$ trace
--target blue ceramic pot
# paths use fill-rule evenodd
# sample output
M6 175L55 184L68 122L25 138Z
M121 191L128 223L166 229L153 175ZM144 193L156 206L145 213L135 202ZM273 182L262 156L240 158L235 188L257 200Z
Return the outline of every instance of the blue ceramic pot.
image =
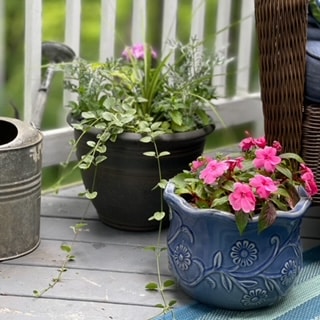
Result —
M258 216L250 223L241 237L235 223L235 218L233 214L210 209L202 209L194 208L181 197L174 193L174 184L169 182L164 193L164 197L170 208L171 219L167 237L169 262L174 276L181 287L188 295L203 303L222 308L244 310L253 309L273 305L287 295L302 267L302 250L300 240L300 226L303 214L310 205L311 201L302 195L301 199L293 210L286 212L278 212L276 222L259 235L257 231Z

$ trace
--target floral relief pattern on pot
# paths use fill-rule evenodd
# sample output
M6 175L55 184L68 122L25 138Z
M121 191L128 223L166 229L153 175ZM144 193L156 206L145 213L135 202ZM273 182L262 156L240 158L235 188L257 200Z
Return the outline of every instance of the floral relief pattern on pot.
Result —
M300 226L303 213L310 204L310 200L302 197L294 209L289 212L277 212L278 217L273 225L265 230L261 234L257 234L257 220L249 222L247 230L240 236L233 215L215 210L201 210L193 207L182 198L174 193L174 185L170 182L165 191L165 197L171 210L171 221L168 233L168 255L173 274L184 291L197 300L203 303L224 308L244 310L258 308L273 305L287 295L295 281L302 267L302 250L300 242Z

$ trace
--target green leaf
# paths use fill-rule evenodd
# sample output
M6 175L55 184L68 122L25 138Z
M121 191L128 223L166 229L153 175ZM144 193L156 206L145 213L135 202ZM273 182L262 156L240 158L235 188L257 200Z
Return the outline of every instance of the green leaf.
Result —
M173 122L179 126L181 126L183 123L183 117L181 113L182 112L176 111L171 111L170 113L169 111L170 117L171 117Z
M287 168L280 165L279 164L276 168L278 171L291 180L292 178L292 172Z
M158 291L158 284L153 282L148 283L145 287L145 289L152 291Z
M169 307L174 307L172 306L176 305L177 301L175 300L171 300L170 302L169 300L169 304L168 302Z
M141 138L140 141L144 143L150 143L152 140L153 139L149 136L145 136Z
M165 212L161 211L157 211L159 212L155 212L148 220L150 221L152 220L161 221L165 216Z
M83 230L84 227L87 226L87 223L78 223L74 226L70 226L70 227L73 231L75 234Z
M39 296L40 298L41 294L39 290L33 290L33 295L38 298Z
M144 152L143 155L151 157L156 157L156 153L153 151L146 151L148 152Z
M69 255L67 256L68 260L69 261L75 261L75 256L73 255Z
M110 137L110 133L108 132L103 132L102 134L98 134L97 137L97 139L101 142L106 142Z
M290 196L290 195L286 189L284 188L286 187L280 186L277 191L276 194L277 194L286 198L289 198Z
M274 205L269 201L263 205L261 212L259 216L258 225L258 229L259 233L260 233L274 223L274 222L276 218L276 209Z
M96 142L94 141L87 141L86 143L89 147L94 148L96 146Z
M100 155L96 157L95 160L95 164L97 165L107 159L107 157L102 155Z
M87 191L88 192L84 192L86 193L84 194L87 199L91 200L96 198L98 193L95 191L91 192Z
M178 188L185 187L187 183L188 179L193 178L194 178L194 174L193 174L190 172L181 172L174 176L171 180L175 185Z
M85 223L77 223L75 226L75 230L78 231L80 231L89 224Z
M84 170L88 169L90 166L90 164L86 163L81 163L78 165L79 169Z
M62 251L64 251L68 253L70 253L72 250L72 246L66 244L62 244L60 247Z
M109 112L103 112L102 115L103 119L107 121L107 122L111 122L114 118L113 114Z
M175 281L173 280L166 280L163 284L164 287L167 288L171 287L175 285Z
M106 145L101 145L96 148L97 152L101 153L105 153L107 150L107 149Z
M95 124L94 127L99 130L104 130L106 128L106 124L102 122Z
M156 122L155 122L151 124L151 129L154 131L158 129L159 129L160 125L161 127L162 122L158 122L160 121Z
M273 197L272 196L271 201L274 203L278 210L285 211L289 210L288 209L288 208L287 204L282 201L284 200L280 198L278 199L277 197ZM289 195L288 197L284 197L287 199L290 199ZM279 187L279 189L278 192L280 189Z
M81 161L85 163L90 164L94 161L94 157L90 154L85 154L87 155L83 155L81 158Z
M218 198L215 197L212 203L211 207L217 208L224 205L224 204L228 203L229 199L228 201L228 196L220 196L222 197Z
M303 159L297 154L293 153L285 153L278 155L281 157L279 158L286 159L293 159L299 162L300 163L304 163Z
M74 123L73 122L72 127L76 130L83 131L83 125L82 124Z
M89 111L87 112L83 112L81 113L81 117L85 119L92 119L96 118L96 116L94 112Z
M165 189L166 185L167 187L168 181L166 179L162 179L157 185L159 188L164 189Z
M162 157L170 155L170 152L166 151L161 152L159 153L159 157Z
M156 251L156 247L154 246L148 246L144 248L144 249L148 251L152 251L155 252Z
M241 211L235 213L236 222L238 229L240 233L241 236L245 230L249 220L249 214L247 214Z

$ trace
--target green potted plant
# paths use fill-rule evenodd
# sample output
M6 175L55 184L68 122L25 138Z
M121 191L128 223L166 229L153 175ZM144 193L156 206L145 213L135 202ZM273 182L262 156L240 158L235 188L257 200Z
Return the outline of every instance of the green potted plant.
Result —
M191 163L191 168L178 174L170 180L166 187L164 196L171 210L172 218L168 232L168 254L173 273L181 287L190 295L201 302L225 308L243 310L269 306L281 300L289 291L302 267L302 250L300 240L300 225L303 214L311 203L311 196L317 193L317 188L312 171L307 167L301 157L293 153L282 153L280 142L274 142L269 146L264 138L255 139L247 136L240 144L241 152L233 155L217 155L214 159L207 157L201 157Z
M191 39L188 45L173 41L171 53L160 60L157 54L149 45L140 44L125 48L121 58L111 58L102 63L91 63L80 59L67 66L65 87L78 95L78 99L69 103L71 109L68 120L75 130L74 147L77 151L79 167L89 196L92 200L101 220L108 225L127 230L148 230L156 228L164 213L161 200L162 190L152 190L157 186L162 188L164 179L187 167L190 161L202 153L206 136L214 130L214 125L208 109L215 111L212 101L215 97L215 89L212 85L213 67L222 61L216 54L209 54L204 50L200 50L202 44L196 39ZM152 216L158 219L147 219ZM175 62L169 62L174 58Z

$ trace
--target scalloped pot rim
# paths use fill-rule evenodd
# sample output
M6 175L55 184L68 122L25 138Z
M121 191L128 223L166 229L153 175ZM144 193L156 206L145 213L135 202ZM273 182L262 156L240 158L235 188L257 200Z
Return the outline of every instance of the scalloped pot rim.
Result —
M207 209L195 208L182 197L174 193L175 187L173 182L169 181L164 191L164 195L165 199L175 206L181 206L185 211L191 215L199 215L199 210L201 213L201 215L214 215L228 218L235 221L235 215L231 213L214 209ZM299 188L299 193L301 197L299 201L293 209L288 211L283 211L277 210L277 218L281 217L286 218L290 217L291 218L300 217L306 210L310 206L311 202L310 198L308 198L304 189ZM258 223L259 216L255 215L248 223Z
M170 141L172 142L177 141L181 141L191 139L193 139L207 135L214 131L215 127L214 123L201 128L190 131L183 132L169 133L163 134L157 137L160 141ZM139 140L142 136L141 134L130 132L125 132L119 135L118 135L117 139L131 140L134 141ZM74 118L70 112L67 116L67 121L70 126L74 123L79 123L78 119ZM94 134L96 134L102 131L97 129L93 128L88 131Z

